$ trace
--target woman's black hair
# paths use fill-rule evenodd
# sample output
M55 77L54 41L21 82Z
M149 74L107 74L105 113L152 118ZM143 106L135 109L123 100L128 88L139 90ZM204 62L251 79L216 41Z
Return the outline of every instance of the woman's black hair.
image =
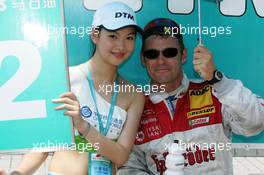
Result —
M94 56L94 55L96 51L96 47L94 43L92 42L91 37L89 38L90 40L91 46L90 44L91 47L90 48L92 51L92 53L90 57ZM100 30L101 32L102 28L104 28L102 25L101 26L94 28L94 30L97 29L95 30L99 33L97 34L100 35Z

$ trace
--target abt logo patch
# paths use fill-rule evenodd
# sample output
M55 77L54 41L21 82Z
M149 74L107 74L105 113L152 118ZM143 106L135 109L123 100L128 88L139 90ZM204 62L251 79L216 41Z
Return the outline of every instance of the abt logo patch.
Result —
M205 87L201 89L193 90L189 91L190 107L192 109L198 109L207 106L212 105L213 103L211 91L212 91L211 86L205 86Z
M124 12L116 12L115 14L115 18L125 18L130 19L134 21L134 16L128 13Z

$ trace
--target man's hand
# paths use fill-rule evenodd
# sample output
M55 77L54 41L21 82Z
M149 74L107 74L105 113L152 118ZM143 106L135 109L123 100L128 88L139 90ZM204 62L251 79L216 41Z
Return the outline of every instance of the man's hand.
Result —
M214 64L212 55L210 51L208 49L201 45L198 45L194 50L193 62L194 70L200 75L203 80L208 80L208 81L212 79L213 78L213 74L215 70L216 69Z

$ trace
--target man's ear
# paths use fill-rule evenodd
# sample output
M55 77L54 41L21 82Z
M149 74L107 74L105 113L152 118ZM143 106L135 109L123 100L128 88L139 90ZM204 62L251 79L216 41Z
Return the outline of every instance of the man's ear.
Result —
M92 28L92 30L90 36L93 43L96 44L98 41L99 36L99 32L100 32L98 28Z
M186 61L187 59L187 49L185 47L182 53L182 60L181 61L183 65Z

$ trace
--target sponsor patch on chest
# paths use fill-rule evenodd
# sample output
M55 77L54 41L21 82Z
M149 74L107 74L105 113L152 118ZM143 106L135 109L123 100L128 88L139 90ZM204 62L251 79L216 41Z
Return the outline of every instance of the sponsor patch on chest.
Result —
M213 104L211 89L211 85L210 87L209 85L202 88L203 89L191 90L189 91L190 107L192 109L197 109L201 108L205 106L208 106Z
M216 110L214 106L210 106L212 107L208 107L198 110L193 110L187 113L187 117L188 119L199 116L212 114L216 112Z
M210 117L208 116L206 117L204 117L190 120L189 123L190 126L193 126L203 124L208 124L210 120Z

